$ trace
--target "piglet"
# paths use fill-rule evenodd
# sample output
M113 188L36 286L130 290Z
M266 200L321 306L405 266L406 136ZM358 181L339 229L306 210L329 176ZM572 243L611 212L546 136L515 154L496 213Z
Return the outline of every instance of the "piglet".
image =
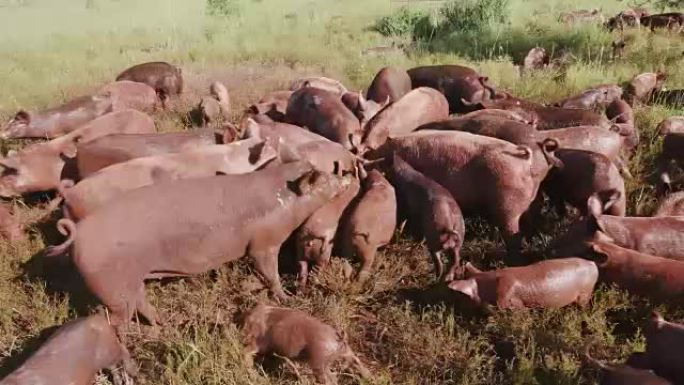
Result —
M522 267L511 267L486 272L482 272L473 267L470 263L466 264L466 276L471 278L463 280L455 280L448 283L449 289L466 296L476 305L487 307L494 306L499 309L546 308L560 308L574 303L585 306L590 302L598 276L598 269L594 263L580 258L567 258L565 259L548 260Z
M362 266L357 279L363 282L368 278L378 248L389 243L395 230L397 207L395 190L379 171L371 170L363 183L362 192L356 203L350 210L349 214L344 223L341 234L341 245L342 255L348 257L355 255L359 256L362 261Z
M336 331L335 329L319 320L303 312L296 310L260 304L247 313L244 320L243 331L247 347L246 360L251 365L254 355L274 353L287 358L306 360L312 369L317 382L325 384L336 384L337 380L330 367L337 361L343 361L346 366L352 365L363 379L371 378L371 374L348 345L345 333Z
M125 370L133 376L137 369L133 364L127 350L118 340L114 329L103 314L96 314L85 318L80 318L62 326L26 361L17 369L1 381L0 385L36 385L40 384L63 385L90 385L94 383L97 372L105 368L111 368L123 361Z
M444 275L442 257L446 252L452 259L451 267L443 280L452 281L460 264L460 249L464 240L465 227L463 217L459 206L449 191L439 184L416 170L395 153L393 160L390 178L397 192L402 212L406 212L409 221L416 224L425 238L428 249L433 259L438 279Z

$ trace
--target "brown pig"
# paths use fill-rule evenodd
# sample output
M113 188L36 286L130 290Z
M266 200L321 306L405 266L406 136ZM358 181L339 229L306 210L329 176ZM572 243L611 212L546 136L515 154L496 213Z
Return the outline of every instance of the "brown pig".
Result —
M684 294L684 262L650 255L627 249L606 241L599 240L591 242L591 254L590 259L596 263L601 273L601 279L609 283L614 283L621 287L626 289L635 294L649 296L660 299L679 298Z
M342 255L348 257L355 255L361 259L362 265L358 277L359 281L365 281L370 275L377 249L388 244L393 236L396 225L397 205L394 187L376 170L371 170L363 183L361 195L353 204L346 218L344 218L340 236Z
M465 228L463 217L460 208L449 191L434 181L417 171L400 157L395 154L393 159L390 178L399 198L400 207L407 215L410 222L418 227L425 238L428 249L433 259L436 274L438 279L444 278L445 282L453 280L460 265L460 250L464 240ZM451 258L451 267L445 276L442 258L445 254Z
M219 122L229 119L230 111L230 98L226 87L221 82L215 81L210 86L210 96L202 98L197 108L200 116L201 123L204 127L210 123Z
M611 103L621 98L623 91L620 86L612 84L607 84L605 85L596 86L584 91L579 94L562 100L556 103L555 105L563 108L592 110L605 107Z
M126 349L119 341L115 332L103 314L97 314L84 318L80 318L63 325L32 355L16 370L0 381L0 385L35 385L42 384L65 385L92 385L98 372L103 369L114 367L123 361L124 367L129 374L133 374L137 371Z
M247 139L229 144L206 146L183 152L138 158L104 168L84 179L73 187L73 183L63 183L58 189L63 198L68 209L69 217L78 221L126 192L145 186L175 180L199 178L220 174L241 174L253 171L261 167L276 157L276 151L259 139Z
M394 67L383 67L376 75L367 91L367 99L375 101L377 103L384 103L388 98L391 103L396 102L405 95L410 92L412 87L410 78L408 74L405 70Z
M626 364L617 365L604 363L593 358L586 352L585 358L592 366L600 370L601 374L601 380L600 385L674 385L669 381L656 375L652 370L635 368Z
M66 134L76 129L80 126L96 118L113 111L114 105L114 99L109 95L95 95L79 97L59 106L40 111L30 112L22 110L17 113L0 135L1 139L30 138L43 138L52 139Z
M337 384L336 378L330 367L338 361L343 361L345 367L352 366L362 378L369 379L372 375L348 345L344 331L338 331L316 318L298 310L259 304L245 315L243 326L243 333L246 344L246 360L251 365L254 355L261 355L274 353L290 359L305 359L312 370L317 382L327 385Z
M325 268L329 263L333 247L334 240L341 217L351 202L358 194L360 187L359 183L355 179L347 188L347 189L318 210L314 212L296 232L296 241L297 257L300 269L299 272L299 286L301 290L306 286L309 270L309 264L314 264L319 270Z
M317 77L307 77L296 80L292 82L290 87L290 91L296 91L307 87L311 87L327 91L340 96L348 92L347 88L339 81L331 78L325 77Z
M669 13L665 13L645 16L640 19L641 24L645 27L650 27L651 31L655 31L656 28L666 28L671 31L678 33L682 32L684 29L684 13L678 12L671 12Z
M679 192L671 193L666 196L661 200L657 209L653 216L657 217L678 216L684 216L684 190Z
M129 108L149 112L153 111L158 105L160 101L154 89L146 84L126 80L109 83L99 90L98 94L103 95L110 95L114 101L114 109L119 110Z
M684 132L678 132L677 122L670 121L661 123L660 128L661 132L665 132L662 144L662 151L658 158L658 171L661 183L657 187L657 191L660 195L667 189L672 189L672 182L670 174L673 170L673 165L677 165L681 168L684 164Z
M598 196L594 195L587 202L587 207L588 216L572 224L566 233L553 242L554 255L561 256L583 255L587 248L586 243L591 241L600 240L610 241L622 247L661 257L680 260L684 260L684 217L627 217L607 215L603 214L616 202L612 199L604 203Z
M49 191L57 188L67 161L72 162L77 152L76 143L85 143L103 136L118 133L151 133L155 131L154 121L147 115L136 110L122 110L105 115L85 124L68 134L45 143L34 144L25 148L18 152L8 153L7 157L0 159L0 167L4 168L4 172L0 177L0 196L7 197L17 196L28 193L42 191Z
M280 91L273 91L263 97L256 103L251 105L247 110L248 115L265 115L277 122L284 122L286 111L288 103L293 91Z
M137 158L186 151L201 147L215 144L215 135L213 131L207 130L196 130L194 131L143 134L117 134L109 135L87 142L78 144L76 158L79 178L84 178L105 167Z
M145 279L196 275L218 267L226 263L249 255L254 262L256 269L277 297L286 298L278 274L278 256L281 245L309 216L344 190L353 179L349 176L342 177L317 171L307 162L293 162L246 174L217 176L187 180L170 181L133 190L95 211L77 224L67 219L60 220L57 225L70 235L62 245L51 247L46 251L51 255L61 254L73 245L71 256L87 287L109 308L112 324L118 327L128 324L136 311L156 326L158 318L155 309L146 299L144 285Z
M423 124L446 119L449 113L449 105L443 94L431 88L421 87L413 90L399 100L383 110L370 120L364 129L363 149L376 149L384 143L388 137L395 137L410 133Z
M466 268L468 279L448 282L448 287L453 291L464 295L477 305L487 306L493 306L499 309L548 308L559 308L576 303L582 306L586 306L592 298L593 291L598 278L598 270L595 263L578 258L561 259L541 261L524 267L511 267L485 272L481 272L468 264Z
M550 62L550 58L545 49L541 47L536 47L529 50L523 61L523 65L522 69L526 72L543 69L548 67Z
M23 229L23 225L16 215L16 214L9 204L5 203L0 203L0 238L8 240L12 242L25 239L25 235Z
M565 211L565 202L569 203L586 215L587 202L590 197L596 194L604 200L610 199L615 194L615 201L607 211L609 215L622 216L626 215L626 197L624 181L618 169L608 158L601 154L589 151L566 149L555 150L555 155L563 164L563 168L554 168L542 184L543 190L561 213Z
M659 134L664 135L675 133L684 133L684 116L672 116L662 121L657 127Z
M684 346L684 325L678 323L666 321L659 313L653 312L650 322L645 329L646 348L644 360L647 366L660 376L672 381L676 384L681 384L684 380L684 351L681 346Z
M662 90L666 76L664 73L659 72L657 73L643 73L635 76L627 85L625 99L632 105L638 102L646 102L652 95L654 93Z
M359 120L342 102L339 96L328 91L312 87L305 87L294 92L289 101L286 114L286 122L304 127L328 139L341 144L348 150L356 148L361 142L362 132Z
M116 78L117 81L126 80L147 84L155 90L164 104L169 96L181 94L183 90L183 78L181 69L166 62L148 62L133 66L120 73Z

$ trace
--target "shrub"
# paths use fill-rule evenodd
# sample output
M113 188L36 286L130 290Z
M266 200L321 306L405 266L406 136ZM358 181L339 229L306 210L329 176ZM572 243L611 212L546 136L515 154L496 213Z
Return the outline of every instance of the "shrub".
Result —
M499 24L508 23L510 16L508 8L509 4L509 0L468 0L464 1L451 1L440 10L443 20L440 26L443 32L477 32L485 30L495 24Z
M206 0L207 13L212 16L224 17L228 17L233 16L239 13L239 5L237 0Z
M397 36L402 37L409 36L413 36L417 25L424 22L428 17L425 13L418 11L412 11L406 8L401 8L399 11L391 15L382 17L377 21L372 29L384 36Z

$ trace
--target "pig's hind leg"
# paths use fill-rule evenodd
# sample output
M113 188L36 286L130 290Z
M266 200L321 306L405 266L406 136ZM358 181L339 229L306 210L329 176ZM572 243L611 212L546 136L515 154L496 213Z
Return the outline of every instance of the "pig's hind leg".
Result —
M254 259L255 267L262 276L268 285L274 296L280 300L284 300L288 298L288 296L283 289L278 272L278 262L279 246L277 247L271 247L263 249L249 249L249 255Z

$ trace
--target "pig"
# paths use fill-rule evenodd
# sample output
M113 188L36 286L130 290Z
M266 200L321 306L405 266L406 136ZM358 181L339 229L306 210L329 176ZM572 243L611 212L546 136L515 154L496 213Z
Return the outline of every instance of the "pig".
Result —
M114 99L109 95L92 95L79 97L59 106L36 112L31 112L20 110L8 124L0 135L1 139L34 138L52 139L66 134L76 129L80 126L114 110Z
M650 368L657 374L677 384L684 382L684 355L682 348L684 341L684 325L678 323L666 321L659 313L653 312L651 319L645 330L646 348L644 360Z
M170 96L182 94L183 88L183 77L181 69L166 62L148 62L135 65L125 70L116 77L116 81L127 80L146 84L153 88L158 94L164 107L167 100Z
M345 368L351 365L363 379L369 379L371 374L350 347L346 339L346 332L337 330L316 318L301 311L280 307L259 304L245 315L242 329L247 351L245 355L248 366L252 365L254 355L261 355L274 353L287 358L305 360L311 368L317 382L328 385L336 384L337 380L331 369L332 365L339 361L343 361Z
M684 162L684 158L682 150L684 147L684 133L680 133L676 131L671 132L678 129L676 121L674 122L671 121L660 125L661 132L667 132L664 136L662 144L662 151L657 160L659 177L661 182L657 187L657 192L659 196L668 189L673 188L670 174L674 163L680 167Z
M676 33L680 33L684 28L684 13L678 12L669 12L671 13L654 14L656 15L645 16L640 19L641 24L645 27L650 27L651 31L655 32L656 28L666 28L670 31L674 31Z
M615 203L605 212L610 215L621 216L626 215L626 197L624 181L615 165L604 155L589 151L566 149L555 150L555 155L563 164L563 168L554 168L549 174L542 184L542 189L549 197L561 214L565 212L565 202L578 209L583 215L587 215L586 208L589 197L596 195L603 200L614 199Z
M411 91L412 87L411 79L405 70L394 67L384 67L376 74L367 91L366 98L377 103L382 103L389 99L390 104L396 102Z
M202 98L197 108L200 117L201 125L205 126L211 123L220 122L229 118L230 114L230 97L225 85L218 81L214 81L210 86L210 92L211 96Z
M658 207L655 212L653 216L657 217L680 216L684 216L684 191L682 192L677 192L669 194L662 199L661 200Z
M341 100L346 107L358 118L362 128L366 126L369 121L382 110L390 104L389 97L384 102L378 103L372 100L366 100L366 99L361 92L356 93L348 92L341 96Z
M396 190L402 212L406 212L409 221L419 228L426 241L428 249L434 262L437 278L452 281L460 268L460 250L463 243L465 231L464 220L459 206L449 191L439 184L417 171L399 156L394 154L390 175L390 179ZM444 274L443 255L451 257L451 266L447 274Z
M388 137L394 137L407 134L424 124L445 119L449 116L449 104L444 95L434 89L426 87L421 87L413 90L399 100L383 110L366 124L363 140L363 151L376 149L384 143Z
M342 144L346 150L354 150L361 142L362 132L359 120L354 115L342 102L339 96L328 91L312 87L304 87L293 93L288 104L285 118L287 123L306 127L311 131L333 141Z
M343 222L340 236L341 254L345 257L357 256L361 259L362 265L358 275L358 280L363 283L369 278L376 253L379 248L388 244L393 236L396 225L397 205L395 191L392 186L378 170L371 170L363 182L361 195L353 204Z
M515 111L495 109L485 109L471 112L463 115L457 118L452 118L449 120L456 120L460 118L466 120L478 119L483 117L490 118L497 118L514 121L526 124L536 128L537 124L536 117L532 114L526 113L522 111Z
M96 314L88 317L80 318L66 323L50 336L48 340L17 369L0 381L0 385L32 385L43 384L66 385L90 385L94 383L97 374L100 370L114 367L123 361L126 372L132 375L136 374L137 370L126 348L120 343L114 330L110 325L105 315L101 314Z
M64 182L57 188L68 209L69 217L75 220L79 220L127 192L141 187L175 180L201 178L219 174L239 174L248 173L262 167L276 157L276 151L261 140L252 138L225 145L214 145L177 153L138 158L109 166L84 179L74 186L72 181Z
M651 95L651 102L660 104L668 106L674 108L680 108L684 107L684 89L678 89L676 90L664 90L656 92Z
M443 186L451 193L461 209L467 214L474 213L482 213L488 215L501 230L511 255L518 255L521 245L520 219L536 196L542 179L546 175L532 175L533 151L527 146L518 146L502 140L463 132L423 130L399 138L391 138L380 148L369 155L369 159L389 158L394 154L399 156L419 172Z
M605 25L611 31L618 29L623 32L625 26L636 27L640 25L640 20L642 16L632 9L628 9L621 12L616 15L616 16L609 18Z
M261 115L265 115L274 121L279 122L284 122L287 107L290 98L294 91L273 91L260 99L257 103L251 105L247 110L248 116Z
M598 278L598 269L594 263L580 258L566 258L561 259L541 261L524 267L509 267L486 272L481 272L468 263L466 267L468 279L451 281L447 285L450 290L465 296L476 305L511 310L529 308L558 308L570 305L575 303L583 307L587 305L592 297L594 288Z
M23 223L17 218L16 214L10 205L6 203L0 203L0 238L13 242L23 241L26 237L23 230Z
M646 102L653 94L662 90L664 82L667 77L664 73L660 72L656 73L652 73L644 73L637 75L627 84L625 94L625 100L632 105L635 105L635 103Z
M310 264L314 264L319 271L325 268L329 263L333 248L333 244L340 220L344 212L358 193L360 188L359 182L354 179L347 189L329 202L313 213L295 233L295 239L299 269L299 287L301 291L306 287Z
M530 49L523 61L523 71L526 72L543 69L548 67L550 62L550 58L545 49L541 47L537 47Z
M134 109L146 112L151 112L156 109L160 101L154 89L146 84L125 80L110 83L101 88L98 92L99 95L108 95L114 99L114 110L129 109Z
M318 89L327 91L341 97L344 94L348 92L347 88L343 84L337 80L325 77L307 77L296 80L291 83L290 90L291 91L295 92L303 88L310 87Z
M616 40L611 43L612 51L612 56L613 60L624 59L627 43L627 41L623 39L618 39L620 40Z
M671 259L684 260L684 217L623 217L602 214L616 201L612 200L604 202L598 197L594 195L587 202L587 211L589 215L571 225L567 233L557 239L553 242L554 256L571 256L580 255L587 250L586 242L594 240L608 240L622 247L648 254Z
M601 374L601 380L600 385L674 385L669 381L656 375L652 370L636 368L625 364L616 365L604 363L593 358L587 352L584 357L592 366L600 370Z
M68 134L45 143L40 143L29 146L18 152L9 152L7 157L0 159L0 166L4 171L0 178L0 197L12 197L34 192L55 190L58 186L66 164L74 162L77 151L77 143L85 143L110 134L119 133L155 133L154 121L147 115L136 110L122 110L105 115L85 124Z
M657 129L660 135L665 135L673 133L684 133L684 116L672 116L662 121L657 127Z
M77 144L76 159L79 178L85 178L99 170L111 165L128 161L137 158L186 151L215 144L215 135L213 131L207 130L145 134L115 134L104 136L88 142Z
M449 102L449 113L460 113L469 112L475 110L469 105L478 103L493 97L496 93L495 89L488 84L488 77L481 75L476 71L468 67L456 65L437 65L433 66L426 66L413 68L407 71L408 74L411 79L412 88L427 87L434 88L443 94Z
M623 91L620 86L613 84L606 84L593 87L577 95L567 98L556 103L556 106L564 108L593 110L600 108L604 108L611 103L622 98Z
M622 99L616 99L607 105L606 110L606 115L609 120L617 124L625 124L634 127L635 125L635 120L634 113L632 108L627 102Z
M47 255L57 255L72 247L71 256L87 287L110 311L111 323L122 333L136 311L153 325L158 325L157 311L145 298L144 280L174 276L191 276L216 268L227 262L249 255L273 294L281 300L287 297L281 285L278 273L278 256L281 245L310 215L339 194L351 183L352 176L342 177L317 171L307 162L293 162L246 174L217 176L156 184L131 191L92 213L77 224L68 219L61 219L57 225L69 237L63 244L48 248Z
M678 299L684 292L684 262L650 255L621 247L613 243L600 240L590 242L590 259L596 263L601 273L601 279L609 283L613 283L635 294L648 296L658 299Z

